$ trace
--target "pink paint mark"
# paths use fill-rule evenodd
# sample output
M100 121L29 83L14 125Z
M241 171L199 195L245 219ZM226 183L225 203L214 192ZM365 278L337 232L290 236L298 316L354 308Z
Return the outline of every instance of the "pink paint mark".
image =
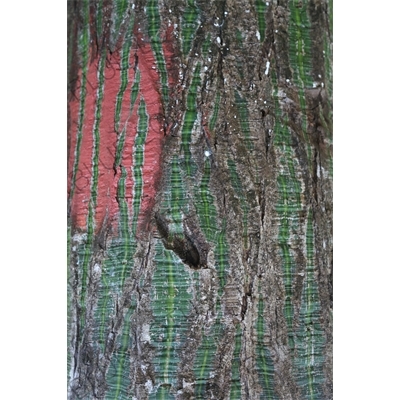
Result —
M121 164L125 169L127 174L125 181L125 199L128 205L128 209L130 213L130 218L134 217L133 216L133 196L134 184L133 171L134 155L133 150L135 139L137 132L138 117L137 112L138 106L138 102L136 102L135 106L132 111L133 111L129 118L127 122L127 127L125 137L125 141L121 159Z
M121 108L119 124L119 130L121 133L123 129L130 116L130 104L131 88L135 73L133 67L129 67L127 73L128 77L127 81L127 85L125 90L123 94ZM132 66L134 65L134 58L135 50L131 48L129 59L129 65ZM120 70L116 73L120 74Z
M141 76L138 98L132 111L130 101L131 90L135 75L133 68L129 68L128 77L128 84L123 96L119 130L126 126L125 139L121 160L121 164L127 171L125 196L131 211L134 186L134 178L132 174L134 158L133 149L138 126L138 106L140 98L144 99L149 120L144 152L144 164L142 170L143 185L137 232L147 230L151 211L154 205L158 182L161 174L161 157L164 132L164 116L160 84L160 78L152 49L148 41L143 41L142 36L135 28L138 46L136 50ZM121 168L117 164L115 172L114 165L118 135L115 129L115 117L116 101L121 82L120 75L120 55L116 52L108 57L104 72L103 100L101 106L99 129L100 142L99 147L98 181L95 214L95 233L99 230L104 223L111 223L114 233L118 232L119 210L117 199L118 182L121 176ZM75 228L87 230L87 219L91 194L92 177L93 173L92 162L94 141L93 136L97 96L99 58L96 58L88 67L85 104L81 146L73 195L70 200L71 214ZM71 99L69 103L70 121L69 127L70 143L70 152L68 162L68 187L70 192L78 129L80 100ZM166 33L172 36L164 49L165 53L171 64L173 59L172 30ZM174 85L178 78L177 71L171 66L169 84ZM130 66L134 65L135 52L132 48L130 55Z
M80 104L79 100L80 94L80 89L76 89L75 96L72 96L68 103L68 164L67 169L68 173L67 188L68 197L70 196L72 179L73 175L73 169L75 157L75 151L77 143L77 138L79 115ZM81 78L81 73L79 72L77 77L77 81L80 82Z
M154 205L158 181L161 174L161 156L164 133L164 122L160 84L160 78L156 68L156 61L150 44L144 41L141 34L136 30L138 47L137 51L139 66L141 72L140 93L146 104L146 109L149 119L148 131L145 143L144 158L144 163L142 171L142 175L143 185L141 207L138 222L138 232L142 230L147 230L149 221L150 213Z
M99 152L99 169L97 199L95 219L96 223L96 232L101 227L106 216L112 225L115 232L117 232L118 222L118 203L116 198L118 181L120 176L120 170L117 169L118 173L114 176L114 171L113 167L115 158L117 135L115 131L114 120L116 101L117 96L120 86L120 75L119 71L120 57L118 53L114 53L108 57L104 73L104 78L103 99L101 111L101 118L99 128L100 141Z
M70 200L71 214L75 227L84 230L87 228L87 218L89 206L92 170L93 128L96 102L97 80L97 76L98 62L89 63L87 74L86 95L82 133L82 137L80 149L80 153L76 156L74 153L78 135L77 126L79 122L79 114L80 102L74 100L70 103L71 111L71 127L75 127L76 131L71 136L71 150L69 168L70 166L70 178L72 175L72 170L75 160L75 156L79 157L73 195ZM69 188L71 188L71 178L70 179Z
M137 114L137 105L138 103L137 98L135 105L130 104L131 100L131 95L132 85L134 84L135 76L135 72L133 67L135 64L135 56L136 50L132 47L130 51L129 63L130 67L128 71L128 82L126 90L123 97L121 115L120 126L125 128L125 139L123 151L122 150L121 165L126 169L125 190L125 199L128 205L128 212L130 212L130 217L132 220L133 202L133 189L134 185L133 170L133 149L137 128L138 119Z

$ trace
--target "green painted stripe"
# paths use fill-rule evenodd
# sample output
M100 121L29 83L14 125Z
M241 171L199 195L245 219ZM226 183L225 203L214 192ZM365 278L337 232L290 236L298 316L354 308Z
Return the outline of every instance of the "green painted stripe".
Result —
M78 171L78 167L81 147L83 124L85 115L84 115L86 100L86 89L89 54L89 0L81 0L85 7L82 7L83 13L83 20L82 25L88 28L83 30L78 42L78 54L82 54L82 62L80 88L80 104L76 147L74 151L74 161L71 184L70 198L72 198L74 194L76 176Z
M203 42L202 47L202 52L203 58L207 57L210 50L211 42L211 36L212 35L208 34L207 35Z
M332 67L332 52L330 43L329 38L325 37L324 40L324 55L325 77L325 81L326 89L328 96L328 104L329 109L328 120L333 121L332 109L332 105L331 101L333 93ZM325 126L325 130L328 136L325 138L327 147L328 148L333 145L332 126L329 127ZM328 173L333 180L333 159L331 155L327 159L328 167ZM321 116L320 120L325 122L325 118Z
M230 395L229 400L241 400L241 390L240 367L240 363L241 365L240 359L241 345L242 333L241 326L242 325L238 324L236 333L235 338L235 346L233 354L231 384Z
M74 282L72 280L73 278L71 274L71 252L72 248L71 243L72 238L71 237L71 226L68 222L67 235L67 322L67 328L68 326L67 335L67 381L69 381L71 368L72 358L73 351L70 350L71 337L72 331L70 328L72 325L72 314L74 305L73 300L72 291L70 282Z
M168 75L166 69L166 65L163 53L161 39L161 21L159 11L160 6L157 0L147 0L147 4L146 8L148 19L148 34L151 41L151 45L156 59L158 71L159 71L161 80L161 89L163 100L165 105L168 104L168 100L169 94L168 89Z
M306 302L306 312L304 317L306 325L311 325L313 321L312 320L315 303L313 297L313 293L314 279L313 275L314 259L313 229L312 222L313 224L312 216L312 212L310 212L307 224L306 246L307 252L307 273ZM307 330L307 336L308 340L305 342L308 344L306 356L307 360L307 368L308 390L310 396L310 400L314 400L314 383L313 374L314 364L312 359L313 355L312 342L314 338L312 337L313 333L312 329Z
M120 122L122 103L125 91L127 87L128 83L129 58L130 54L130 49L131 45L130 41L125 41L122 50L120 65L120 78L121 82L119 90L117 95L114 120L115 120L115 129L117 134L121 134Z
M278 237L278 241L282 256L284 278L285 294L284 312L288 326L289 345L292 350L294 348L293 333L293 314L294 312L292 302L292 282L294 262L289 249L290 234L289 227L290 211L288 205L287 177L281 174L278 178L278 185L281 198L276 208L279 213L280 211L280 227Z
M99 83L96 101L95 116L93 134L93 148L92 163L93 169L91 191L91 203L94 209L95 209L97 202L98 179L99 173L99 162L100 140L100 133L99 128L102 115L102 104L104 92L104 72L106 56L104 51L100 58L99 63L98 77Z
M199 347L196 354L196 359L194 365L194 371L196 379L195 384L195 395L196 399L206 399L206 385L208 380L212 375L214 367L214 360L218 346L218 339L220 336L222 330L221 323L222 315L219 301L216 308L217 310L217 317L214 325L210 328L208 332L203 331L202 342Z
M121 30L121 26L124 21L124 19L128 17L126 14L127 14L128 8L129 3L128 0L114 0L113 3L113 16L112 20L113 22L113 26L111 30L111 32L113 36L113 41L114 45L118 40L118 36L120 35ZM129 18L131 18L130 15Z
M174 310L174 299L175 295L174 280L174 272L173 267L172 258L170 254L166 255L166 260L168 261L167 282L168 287L167 292L167 305L166 309L167 327L167 331L165 361L163 371L164 382L169 382L169 368L170 360L172 355L173 337Z
M270 352L264 341L264 335L265 331L264 328L266 323L264 317L264 305L263 296L265 292L262 287L261 282L259 285L259 295L260 295L258 307L257 330L257 366L260 383L263 389L263 392L261 398L268 400L274 400L278 397L274 390L274 367Z
M116 169L120 165L124 148L126 136L126 127L125 125L117 139L117 147L114 165ZM140 72L137 68L131 90L130 109L130 113L132 113L138 94L139 90L140 76Z
M260 42L263 43L265 39L266 23L265 15L266 9L266 5L265 0L255 0L255 6L257 14L258 24L260 35Z
M185 166L185 171L189 176L193 176L195 172L195 166L191 159L190 143L191 145L191 136L194 125L197 118L197 106L196 101L198 88L201 84L200 71L200 63L197 63L195 71L193 75L192 81L188 91L185 116L182 128L182 139L181 146L184 154Z
M133 211L132 231L134 235L136 232L138 218L140 210L141 199L143 187L143 181L142 170L144 163L144 154L145 142L148 131L149 118L146 112L146 104L142 98L139 105L138 114L139 118L138 123L138 128L134 148L134 165L133 169L134 183Z
M85 326L86 316L86 305L85 301L86 299L86 295L88 275L88 269L92 253L93 235L93 206L89 205L87 233L87 240L86 244L84 248L84 253L81 271L82 271L81 280L82 284L81 289L81 301L80 305L81 307L80 324L80 328L83 332Z
M203 333L203 341L200 347L197 352L197 356L194 368L194 370L196 377L196 381L195 392L196 398L204 398L205 394L205 385L209 376L210 369L210 356L215 353L217 347L213 341L213 338L209 336L205 336Z
M97 329L94 333L94 340L98 345L100 350L104 355L106 344L106 339L105 334L108 325L107 320L114 306L113 300L110 295L110 284L112 280L109 275L113 265L112 260L108 259L109 260L105 260L102 266L102 274L98 292L98 307L95 314L95 318L96 322L95 325Z
M304 89L307 87L311 88L313 84L312 73L312 58L313 50L310 35L311 24L307 15L308 0L289 0L289 6L291 18L288 29L289 37L289 60L293 74L293 80L299 91L299 101L302 114L302 125L303 135L307 144L307 153L310 171L312 167L312 152L310 140L307 131L307 118L306 116L307 106Z
M190 302L191 296L188 292L190 285L190 277L183 264L177 256L170 250L165 249L160 240L157 240L155 245L156 253L155 257L156 267L153 277L152 284L152 299L153 321L150 331L152 345L155 350L155 355L153 360L155 375L155 384L156 388L149 398L151 399L168 398L168 392L163 390L162 388L176 383L176 374L180 359L179 355L182 350L181 346L185 343L185 336L176 334L189 331L189 322L187 317L191 306Z
M315 400L323 398L322 386L325 379L324 368L324 355L325 337L320 325L320 321L321 313L317 281L314 274L315 264L315 252L314 239L313 216L311 208L308 214L306 232L306 245L307 263L303 285L302 298L299 321L299 328L296 333L296 340L297 356L294 361L295 372L295 376L302 393L304 399L311 400Z
M293 293L292 286L294 274L296 271L296 264L291 253L291 242L299 240L300 229L299 224L300 213L303 209L301 199L301 185L297 177L296 170L300 170L294 149L294 144L291 137L291 132L288 126L287 116L283 116L279 103L277 82L274 63L272 63L271 74L271 80L275 88L274 95L276 120L274 128L274 146L278 152L280 173L277 179L280 198L276 207L276 212L278 213L279 223L278 244L281 251L282 259L283 278L285 289L285 295L284 312L288 327L288 337L290 348L294 351L294 339L293 324L294 310L292 302L292 297Z
M254 145L250 137L250 129L249 122L248 107L246 99L241 97L238 91L235 90L235 102L237 110L238 110L240 123L242 132L245 137L245 145L249 151L254 151Z
M191 49L197 27L199 22L198 23L199 12L195 0L187 0L187 5L183 14L182 19L182 24L181 22L182 28L181 30L182 34L182 52L186 58Z
M217 234L216 239L215 255L216 263L216 268L218 272L218 276L220 285L219 290L219 295L221 298L225 285L227 272L230 266L229 261L229 247L226 238L226 219L223 219L222 223L222 227L221 231Z
M103 8L103 0L99 0L97 1L96 10L96 18L95 16L96 30L97 38L102 38L104 33L103 32L103 12L102 14Z
M136 101L139 91L140 78L141 76L139 68L137 66L137 69L135 73L135 78L132 85L131 92L130 111L131 113L133 109L136 102Z
M104 346L106 338L105 337L108 316L112 314L114 307L114 301L111 297L111 292L116 292L122 294L124 283L131 267L131 263L136 249L136 244L134 237L140 208L142 189L142 170L144 159L144 145L146 138L148 127L148 117L146 113L145 101L141 100L138 109L138 128L132 153L134 160L133 173L134 177L133 202L133 210L132 225L130 230L128 205L126 201L126 183L127 171L121 165L121 176L118 183L117 190L117 196L120 210L119 231L118 237L113 238L107 252L107 258L104 263L99 298L99 312L95 315L98 322L99 329L98 336L100 346ZM140 77L138 75L131 91L137 92ZM131 97L135 103L137 94Z
M125 168L121 166L121 176L118 183L117 192L117 196L119 207L119 236L123 249L123 255L122 264L121 275L120 279L121 287L123 287L126 277L128 273L128 260L132 260L136 249L136 242L132 236L130 231L129 220L129 212L128 205L126 199L125 187L126 183L126 178L127 174Z
M82 266L82 277L81 300L81 307L82 311L81 320L81 327L85 326L85 313L86 305L85 301L88 276L88 269L92 254L91 244L92 245L95 226L95 222L94 218L97 201L98 171L100 138L99 126L101 118L101 113L104 85L104 74L105 56L103 54L99 61L99 65L98 78L99 82L96 99L95 116L93 130L92 168L93 168L91 183L91 197L89 203L89 208L87 220L87 233L88 241Z
M199 219L201 230L205 234L206 238L209 242L215 242L215 235L217 227L216 210L214 203L214 198L211 193L209 187L210 178L211 174L211 162L209 158L206 158L204 165L204 172L199 186L197 186L197 192L200 196L196 196L195 205Z
M122 331L118 341L117 350L113 353L113 357L107 377L108 390L107 399L111 399L115 400L128 398L128 390L131 383L130 376L130 350L132 346L132 337L130 336L131 318L133 311L133 307L130 307L125 317Z
M195 203L196 210L199 217L200 227L204 233L208 242L214 245L215 260L220 283L219 296L222 296L222 292L225 285L225 275L229 265L229 251L227 246L225 233L226 227L226 221L224 221L220 230L217 227L217 214L213 196L210 191L209 186L211 175L211 163L209 158L205 159L203 176L200 183L197 187L197 192L200 196L196 196ZM194 365L194 372L196 377L195 390L195 394L197 399L205 398L206 384L211 375L213 368L213 363L217 348L218 341L221 333L221 320L222 316L220 300L217 298L216 311L218 316L215 323L207 333L203 332L202 342L196 352L196 359Z
M176 227L172 226L172 233L183 233L183 229L179 228L182 221L182 214L184 203L185 196L184 195L184 188L182 176L178 158L174 157L172 160L171 166L170 185L171 189L170 208L173 221Z

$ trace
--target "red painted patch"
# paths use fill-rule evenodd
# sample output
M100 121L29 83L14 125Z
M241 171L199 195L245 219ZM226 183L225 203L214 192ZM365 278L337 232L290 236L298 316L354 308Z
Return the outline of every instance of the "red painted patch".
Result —
M131 211L134 186L132 171L134 157L133 150L137 130L138 120L137 110L140 98L144 99L149 120L149 125L144 148L144 164L142 170L142 179L143 183L141 205L138 220L138 232L147 228L151 209L154 205L158 181L161 173L161 155L164 132L164 123L160 79L151 46L136 29L138 47L136 51L141 77L139 92L135 106L132 111L130 110L131 90L134 79L134 70L130 67L128 75L128 84L123 96L119 128L120 132L126 126L125 141L120 164L127 170L125 195ZM99 125L99 134L100 138L97 193L95 213L95 227L97 232L107 219L112 225L113 229L117 233L119 212L117 197L117 188L121 173L121 167L116 165L116 174L114 168L117 140L115 129L115 112L117 95L120 88L120 54L116 52L108 57L105 68L105 75ZM75 188L71 201L71 214L76 228L87 230L87 219L91 195L92 173L93 175L92 161L94 141L93 134L97 95L99 58L88 66L88 78L81 146ZM69 174L68 185L70 189L77 137L77 127L79 120L79 100L73 99L69 102L70 118L70 125L69 129L71 150L68 162ZM130 55L130 66L135 64L133 48ZM171 54L167 52L171 59Z
M118 204L116 199L117 187L120 171L114 178L114 170L113 168L115 157L117 137L114 125L114 120L116 101L117 96L120 86L120 58L118 53L114 53L109 55L104 73L105 74L103 94L103 99L101 111L101 117L99 129L100 135L99 160L99 172L96 211L95 217L96 223L96 231L100 228L106 215L113 225L114 229L118 226Z
M77 143L77 138L79 115L80 102L79 99L81 90L78 87L75 92L75 95L70 97L68 104L68 164L67 169L68 173L67 188L68 197L70 196L72 179L73 173L73 169L75 157L75 151ZM81 78L81 73L79 72L77 77L77 81L80 82Z
M133 169L134 157L133 150L135 139L137 132L138 118L137 111L138 113L139 95L136 99L136 103L130 112L130 101L132 87L135 77L135 73L133 68L129 68L128 85L125 94L123 102L123 109L126 110L121 119L121 128L123 123L126 128L125 137L125 141L121 159L121 164L125 169L127 173L125 183L125 198L128 204L128 209L130 213L130 217L132 218L133 204L133 192L134 184ZM130 66L133 66L135 62L134 57L136 52L132 47L130 55Z
M86 89L86 95L80 151L73 195L70 201L70 205L71 217L73 218L76 228L86 230L88 210L90 197L90 192L92 173L92 166L93 127L96 101L97 79L97 70L98 66L97 62L93 62L88 67ZM72 147L70 155L70 176L72 176L72 170L75 160L75 149L78 135L77 128L79 121L79 114L80 102L74 100L70 103L71 113L71 129L74 129L71 135L71 143Z
M150 211L154 205L157 186L161 171L161 159L162 145L164 134L164 123L161 92L160 87L160 78L156 68L156 61L149 43L145 42L141 34L136 32L138 47L137 53L141 75L140 90L140 95L143 97L146 104L146 110L149 117L149 126L145 144L144 157L144 163L142 171L143 186L141 207L138 222L138 231L146 229L149 221Z
M127 126L124 146L121 159L121 164L125 169L127 174L125 181L125 198L127 202L130 215L132 219L133 203L133 194L134 186L133 169L134 157L133 150L135 139L137 132L138 117L137 113L138 109L138 102L136 102L134 109L127 122Z

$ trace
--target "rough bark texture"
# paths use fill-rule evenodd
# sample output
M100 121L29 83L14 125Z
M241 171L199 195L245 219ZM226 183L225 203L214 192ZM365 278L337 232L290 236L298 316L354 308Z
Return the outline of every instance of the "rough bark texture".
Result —
M195 0L102 0L96 1L68 1L68 233L69 237L68 326L68 397L77 399L332 399L332 3L327 1Z

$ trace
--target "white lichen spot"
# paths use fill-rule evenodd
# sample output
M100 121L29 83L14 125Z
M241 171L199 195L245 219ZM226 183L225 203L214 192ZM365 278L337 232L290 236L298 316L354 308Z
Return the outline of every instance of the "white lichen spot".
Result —
M193 382L186 382L184 378L183 381L183 388L185 388L189 386L192 386L193 384Z
M204 71L207 71L208 69L208 67L206 66L204 66Z
M101 268L99 264L97 263L95 263L93 267L93 271L95 275L96 274L97 275L101 273Z
M142 332L141 334L141 338L142 342L150 342L150 333L149 335L150 329L150 325L148 324L143 324Z
M324 84L325 83L321 82L321 87L324 88Z
M315 88L319 85L318 84L317 82L313 82L313 88Z
M257 29L256 34L256 36L259 41L260 41L261 36L260 38L260 33Z
M269 6L269 2L266 2L266 6Z
M206 157L209 157L211 154L211 152L207 150L204 152L204 153Z
M85 233L81 234L77 233L72 237L72 240L78 244L82 244L87 238L87 234Z
M133 2L132 7L133 11L135 8L135 4Z
M322 78L323 77L319 74L318 73L318 78Z
M288 79L285 80L287 81L285 82L290 83L290 80Z
M250 11L251 10L247 9L246 8L245 13L249 13Z
M151 392L153 388L153 385L151 380L147 380L145 384L145 386L148 392Z
M221 42L221 41L220 37L216 37L218 38L216 39L218 44L222 43Z
M265 75L268 75L269 70L270 66L270 62L268 61L267 60L266 65Z

